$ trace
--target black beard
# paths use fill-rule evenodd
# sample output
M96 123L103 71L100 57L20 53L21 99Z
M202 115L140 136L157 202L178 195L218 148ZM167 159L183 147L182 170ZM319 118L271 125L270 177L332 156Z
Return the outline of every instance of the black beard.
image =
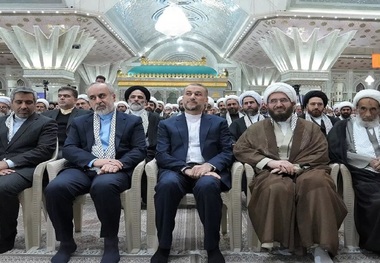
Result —
M258 109L248 109L244 111L248 116L254 116L258 113Z
M274 121L279 122L283 122L285 121L292 115L293 111L293 107L288 107L284 113L275 114L271 109L268 109L269 114Z
M351 114L346 113L342 113L341 116L345 119L349 118L351 115Z

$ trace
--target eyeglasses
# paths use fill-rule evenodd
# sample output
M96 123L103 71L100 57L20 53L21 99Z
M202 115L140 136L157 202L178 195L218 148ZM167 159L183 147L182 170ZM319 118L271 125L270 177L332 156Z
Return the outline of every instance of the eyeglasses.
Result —
M290 100L286 98L282 98L280 99L271 99L269 102L269 104L273 104L274 105L278 103L279 101L282 105L283 104L290 102Z

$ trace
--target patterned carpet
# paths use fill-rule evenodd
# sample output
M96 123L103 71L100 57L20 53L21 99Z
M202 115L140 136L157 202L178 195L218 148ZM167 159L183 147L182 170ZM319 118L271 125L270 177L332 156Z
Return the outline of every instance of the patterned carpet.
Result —
M198 263L207 262L206 252L202 250L203 246L203 227L199 220L198 214L194 208L183 208L178 211L176 222L176 227L173 233L173 242L171 254L169 262L176 263ZM83 232L75 234L75 239L78 245L78 249L70 262L77 263L85 263L100 262L100 258L102 254L103 240L99 238L99 222L96 216L92 202L87 202L84 209ZM220 247L226 259L226 262L234 263L257 262L273 262L277 263L284 262L314 262L311 254L303 257L297 256L287 256L275 255L265 252L255 253L250 251L247 247L247 239L245 231L247 222L247 214L245 210L243 212L243 248L241 253L234 253L229 250L229 239L228 234L221 237ZM42 247L33 251L25 252L25 246L23 236L22 216L20 210L18 233L16 240L15 248L11 251L0 256L0 262L10 262L15 263L28 262L32 263L39 262L50 262L50 259L54 252L46 252L45 248L45 223L43 226ZM123 236L124 232L124 223L123 214L120 221L120 230L119 234L121 254L121 262L132 262L136 263L145 262L149 262L151 255L147 252L146 239L146 211L142 210L142 248L138 254L128 254L122 251L126 241ZM343 236L341 236L341 248L338 256L334 257L334 262L357 263L364 263L380 262L380 256L360 250L354 251L347 251L343 246Z

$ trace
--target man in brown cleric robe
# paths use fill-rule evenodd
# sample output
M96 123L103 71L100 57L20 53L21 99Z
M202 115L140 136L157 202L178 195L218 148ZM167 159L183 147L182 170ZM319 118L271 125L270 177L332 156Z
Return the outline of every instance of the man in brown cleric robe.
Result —
M337 254L338 244L338 230L347 212L344 203L336 192L334 183L330 176L328 149L326 138L316 124L299 118L293 112L296 100L296 94L293 88L285 83L276 83L269 86L264 93L264 103L266 103L271 117L250 126L237 142L234 148L234 153L237 160L255 166L256 178L249 184L252 195L248 205L249 214L254 228L261 242L263 247L289 252L293 252L295 247L311 248L314 255L315 262L332 262L329 254L333 256Z

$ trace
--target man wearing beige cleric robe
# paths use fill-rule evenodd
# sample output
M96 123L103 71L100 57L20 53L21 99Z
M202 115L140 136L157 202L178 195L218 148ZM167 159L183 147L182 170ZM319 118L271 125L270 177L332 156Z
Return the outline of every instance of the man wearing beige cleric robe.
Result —
M327 141L317 124L298 118L293 112L297 96L293 88L285 83L276 83L269 86L264 93L264 101L271 117L251 125L239 139L234 148L234 153L237 160L255 166L256 178L249 184L252 195L248 208L250 218L263 247L282 252L293 253L295 248L305 248L310 249L314 256L315 262L332 262L330 256L336 256L338 248L338 230L347 212L344 203L336 192L333 180L329 176L330 171Z

